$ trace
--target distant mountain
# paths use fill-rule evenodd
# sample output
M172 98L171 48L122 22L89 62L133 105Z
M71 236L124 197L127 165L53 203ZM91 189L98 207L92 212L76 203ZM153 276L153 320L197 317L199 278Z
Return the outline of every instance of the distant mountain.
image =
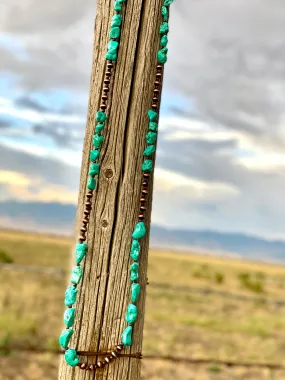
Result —
M285 241L271 240L264 239L239 233L227 233L212 231L169 229L153 225L151 232L151 242L153 246L176 248L189 250L189 248L221 253L236 254L249 259L260 259L276 261L285 261Z
M285 241L268 240L239 233L227 233L212 231L169 229L156 225L152 225L151 232L151 245L157 247L175 249L203 251L217 253L236 254L249 259L260 259L276 261L285 261ZM7 201L5 202L0 202L0 227L51 233L64 234L72 235L75 221L76 209L75 205L69 204L30 202Z

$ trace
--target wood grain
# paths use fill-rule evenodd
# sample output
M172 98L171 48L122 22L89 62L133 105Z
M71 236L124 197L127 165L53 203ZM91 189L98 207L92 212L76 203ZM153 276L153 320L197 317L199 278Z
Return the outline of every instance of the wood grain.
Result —
M101 169L87 236L88 254L84 263L84 273L76 306L76 319L74 337L69 345L79 350L108 351L121 341L121 334L126 325L124 318L130 296L129 268L130 264L129 254L132 232L138 217L141 182L142 153L145 147L145 138L148 123L147 112L151 105L153 85L155 79L156 55L159 45L159 27L161 20L161 7L164 0L129 0L124 4L125 8L119 55L111 87L111 94L107 110L108 122L104 131L105 138L101 156ZM110 21L113 14L113 0L98 0L95 27L95 33L88 116L84 143L77 218L77 234L79 230L83 211L89 162L89 155L95 123L95 115L99 107L105 67L105 57ZM97 369L95 373L68 367L63 359L60 365L59 380L87 380L91 379L126 380L140 380L140 359L120 358L102 370ZM142 352L142 345L147 274L149 233L142 243L142 251L140 261L140 281L142 292L138 303L139 317L134 327L133 347L123 352ZM152 183L151 182L146 224L149 228L152 197ZM96 363L95 358L88 357L88 363ZM108 178L111 171L112 177Z

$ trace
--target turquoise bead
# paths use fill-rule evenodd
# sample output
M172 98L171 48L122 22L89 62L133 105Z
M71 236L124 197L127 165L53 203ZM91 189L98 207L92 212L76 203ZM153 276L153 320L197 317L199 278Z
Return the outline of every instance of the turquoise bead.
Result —
M111 28L111 29L109 34L110 38L114 38L115 39L120 37L120 33L121 33L120 27L115 27Z
M112 27L120 27L122 23L122 16L120 14L116 14L112 17L111 26Z
M148 144L154 144L157 138L157 133L153 132L148 132L146 136L146 140Z
M138 222L134 229L132 236L135 239L139 239L143 238L146 234L146 228L144 222Z
M75 284L79 284L80 281L82 277L83 273L83 271L81 267L80 266L76 266L72 269L71 282L71 283Z
M170 6L173 2L175 0L164 0L164 6Z
M126 346L131 346L132 344L132 334L133 330L132 326L129 326L123 331L122 336L122 343Z
M69 349L65 351L65 359L67 363L68 364L73 367L75 367L77 366L79 362L79 358L78 358L76 350L72 349Z
M87 252L87 244L85 243L77 243L76 246L75 254L76 256L76 263L79 264L85 256Z
M167 22L163 22L160 27L160 34L167 34L169 31L169 27Z
M111 40L108 44L108 51L106 55L106 58L109 60L115 61L117 58L117 53L119 45L120 44L116 41Z
M154 122L149 122L149 130L156 132L158 128L158 123Z
M100 133L103 129L104 128L104 124L97 124L95 130L96 133Z
M164 64L167 62L167 56L165 51L163 50L167 48L162 48L164 49L159 50L157 54L157 58L159 63Z
M136 283L133 283L131 287L131 300L132 302L136 302L137 301L140 294L141 289L140 284Z
M113 53L107 52L106 55L106 59L110 61L116 61L117 59L117 53Z
M65 306L71 306L75 303L78 290L73 286L69 286L66 290L65 295Z
M96 134L93 137L93 144L95 148L100 148L104 140L104 136Z
M72 327L74 323L75 317L75 309L73 308L69 308L65 311L64 316L64 322L67 327Z
M164 21L167 21L168 19L168 10L166 6L163 6L162 9L162 14Z
M142 171L144 172L149 171L150 173L153 169L153 161L149 159L148 159L144 161L142 165Z
M131 248L130 253L130 255L132 259L136 261L137 260L138 260L140 252L140 244L138 240L134 240L133 239Z
M160 41L160 45L163 47L166 47L168 43L168 39L167 35L166 35L162 36L162 37Z
M59 342L62 348L66 349L67 348L72 335L74 331L71 329L67 329L63 330L59 338Z
M100 170L100 164L98 163L91 163L90 165L89 174L90 176L94 176L98 174L99 174Z
M136 321L138 314L137 307L135 305L131 304L129 304L125 319L128 324L132 324Z
M158 120L158 116L157 112L153 111L154 110L149 110L148 113L149 120L152 122L156 122Z
M106 113L102 111L98 111L96 114L96 121L100 123L101 123L105 122L107 118Z
M99 157L100 155L100 151L98 150L91 150L90 153L90 160L92 161L96 161Z
M90 190L95 190L96 186L96 181L93 177L89 177L88 180L87 184L87 188Z
M137 281L139 277L138 270L139 272L139 264L136 262L134 263L130 266L130 277L131 281Z
M114 10L118 12L122 11L122 7L120 2L119 1L115 1L114 6ZM113 38L112 36L111 38Z
M143 154L145 156L149 156L155 152L155 146L153 145L148 146L144 151Z

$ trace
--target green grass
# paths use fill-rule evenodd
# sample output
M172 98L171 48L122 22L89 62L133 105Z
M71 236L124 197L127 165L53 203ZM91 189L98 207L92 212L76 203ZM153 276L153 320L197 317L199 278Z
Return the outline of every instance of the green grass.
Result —
M143 378L150 380L179 378L188 379L255 379L262 380L270 377L262 372L255 373L250 370L246 372L216 366L214 360L225 359L231 360L283 362L285 334L285 307L274 308L265 302L255 302L224 298L217 293L201 294L185 290L181 291L171 288L155 288L151 283L165 283L169 286L180 286L194 288L207 288L226 292L239 293L249 296L260 295L248 283L262 282L263 286L262 296L268 300L285 298L281 284L285 283L285 268L272 265L266 265L235 260L169 252L156 250L150 252L148 276L150 284L147 289L147 297L143 352L150 354L201 357L213 359L213 365L194 368L181 365L171 366L167 363L154 363L150 366L144 366ZM63 298L66 282L64 277L29 272L25 273L0 268L1 281L0 304L0 344L28 344L56 349L58 335L62 326ZM72 240L4 231L0 232L1 248L12 259L15 264L62 268L69 271ZM37 356L39 378L47 380L56 378L56 361L52 360L53 365L43 356ZM0 368L8 368L4 380L15 379L19 362L13 352L6 356L2 354L0 361ZM33 362L35 357L26 355L24 360L27 368ZM187 377L193 370L196 377ZM282 372L276 379L284 379ZM240 273L246 274L241 281Z

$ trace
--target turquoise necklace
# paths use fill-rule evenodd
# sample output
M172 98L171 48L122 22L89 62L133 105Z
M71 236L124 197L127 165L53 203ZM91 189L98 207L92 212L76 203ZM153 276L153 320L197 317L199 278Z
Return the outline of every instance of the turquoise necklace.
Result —
M93 371L98 368L102 368L120 356L124 348L132 345L132 339L134 324L137 319L138 313L136 303L142 290L139 283L139 269L140 241L147 233L144 221L145 206L150 175L153 170L153 158L156 148L160 99L163 73L163 66L167 60L169 6L175 0L165 0L161 10L162 20L160 27L160 48L157 54L156 78L155 79L151 109L148 112L148 130L146 136L146 147L143 154L142 172L143 176L140 203L140 212L137 223L133 231L130 256L133 261L130 267L131 295L131 302L128 306L125 319L128 324L122 334L121 343L115 346L114 350L107 355L105 359L94 364L88 364L79 360L80 352L68 346L74 332L73 327L76 312L73 306L76 301L78 290L77 288L83 276L83 271L81 263L87 253L86 235L92 206L91 200L96 187L96 179L100 171L100 150L104 140L103 130L107 120L106 110L111 77L118 54L122 22L122 6L127 0L115 0L114 7L115 14L112 18L106 57L107 62L103 89L102 93L100 109L96 114L96 122L95 133L93 137L93 148L90 152L90 164L88 176L86 200L80 236L75 251L76 265L72 270L71 285L67 287L65 295L65 304L67 308L64 314L64 323L66 327L62 332L58 341L65 352L65 359L68 365L85 370Z

